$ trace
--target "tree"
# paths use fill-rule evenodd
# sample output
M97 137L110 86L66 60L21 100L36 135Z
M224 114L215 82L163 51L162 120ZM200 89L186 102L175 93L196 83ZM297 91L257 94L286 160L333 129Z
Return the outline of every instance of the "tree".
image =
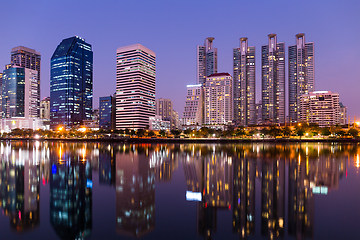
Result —
M329 128L327 127L323 127L325 128L321 128L321 135L324 136L329 136L331 133Z
M159 133L161 137L164 137L166 134L167 133L163 130L160 130Z
M143 129L138 129L136 132L136 136L139 137L143 137L145 133L145 130Z
M153 137L155 135L154 131L150 130L148 133L148 137Z
M235 132L235 136L239 137L243 137L246 133L244 129L244 127L238 127L236 131Z
M177 129L174 129L170 131L172 135L176 136L175 137L180 135L181 133L181 131Z
M275 138L277 136L281 136L281 131L277 126L273 125L274 126L271 126L268 133L271 137Z
M350 128L348 131L348 134L355 138L356 137L358 136L359 132L358 130L354 128Z
M291 130L287 125L283 130L283 134L285 137L289 137L291 134Z

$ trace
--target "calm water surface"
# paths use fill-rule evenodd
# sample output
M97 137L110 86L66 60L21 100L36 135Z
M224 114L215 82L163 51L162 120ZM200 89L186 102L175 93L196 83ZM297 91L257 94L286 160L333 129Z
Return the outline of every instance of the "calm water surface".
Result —
M0 239L195 239L360 239L360 146L349 144L304 143L300 144L270 144L262 143L229 145L203 144L127 144L18 141L9 142L0 142L0 221Z

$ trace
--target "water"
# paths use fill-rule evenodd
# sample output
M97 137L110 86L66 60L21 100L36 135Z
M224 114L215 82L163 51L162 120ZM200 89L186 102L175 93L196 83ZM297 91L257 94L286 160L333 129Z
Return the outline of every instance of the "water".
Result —
M0 206L3 211L0 215L1 239L132 239L136 237L140 239L360 239L360 148L355 144L304 143L300 144L270 144L262 143L229 145L195 144L127 144L19 141L9 142L0 142Z

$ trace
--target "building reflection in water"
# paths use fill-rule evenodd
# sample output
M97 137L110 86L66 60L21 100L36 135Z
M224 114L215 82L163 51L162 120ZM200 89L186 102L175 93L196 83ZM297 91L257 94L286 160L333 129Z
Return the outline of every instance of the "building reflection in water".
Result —
M256 166L256 162L254 158L248 157L244 150L244 152L239 152L237 158L234 159L233 165L234 169L233 192L233 232L237 232L240 236L241 239L246 239L250 234L254 234L255 228L255 188Z
M91 160L87 158L88 149L86 144L79 144L57 143L50 149L51 170L50 177L50 221L56 233L63 239L83 239L89 236L92 228L92 175Z
M197 145L184 145L181 150L182 154L182 160L187 188L186 199L192 201L197 201L197 231L207 239L212 239L212 232L216 232L217 222L217 209L222 208L232 208L232 224L233 232L237 232L241 239L245 239L250 235L255 234L255 186L256 178L259 178L261 185L261 217L261 234L271 239L284 238L286 226L285 219L285 182L288 181L288 233L299 239L313 237L315 204L314 195L319 194L326 194L332 189L338 189L339 179L346 174L346 159L328 152L336 153L333 148L322 144L309 146L289 145L265 145L255 144L253 145L213 146ZM285 175L288 167L288 179Z
M143 236L155 228L155 182L170 182L178 165L178 160L182 162L187 187L186 200L196 201L197 218L196 222L197 232L206 239L210 239L217 230L218 211L232 211L232 231L238 234L240 239L246 239L251 235L255 235L255 218L260 224L261 234L271 239L282 238L286 232L295 239L314 238L315 198L318 194L324 195L339 188L339 180L347 174L346 161L353 155L354 166L359 166L359 149L350 145L322 144L283 144L279 145L267 144L209 145L187 144L173 145L125 144L125 145L48 142L15 142L8 143L0 143L0 205L5 215L9 217L11 229L22 231L38 226L40 222L39 207L40 184L50 184L50 221L57 234L62 238L87 238L92 230L92 171L99 171L99 179L100 187L104 185L115 186L116 192L116 230L119 235ZM286 200L288 204L287 215L285 219ZM288 187L285 192L285 181Z
M2 207L4 214L10 217L10 227L17 231L22 231L34 228L35 226L39 225L40 218L39 213L39 197L40 155L39 144L19 143L10 144L2 143L1 148L0 177L0 206Z
M114 146L109 144L101 144L99 147L99 183L103 185L115 186L115 164L116 163L114 151Z
M155 181L154 168L150 163L156 161L156 159L150 161L151 151L148 147L128 145L119 146L117 153L116 154L116 230L119 235L127 235L139 237L153 230L155 226Z

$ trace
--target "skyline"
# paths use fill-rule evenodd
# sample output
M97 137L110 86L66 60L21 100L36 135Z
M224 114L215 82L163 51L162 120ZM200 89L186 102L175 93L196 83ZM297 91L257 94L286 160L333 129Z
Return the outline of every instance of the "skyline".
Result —
M224 3L210 2L205 5L201 2L178 3L162 1L145 2L140 5L136 2L116 3L108 1L100 3L88 1L86 6L80 2L63 1L61 6L55 2L40 1L30 2L13 1L2 3L4 9L9 9L16 4L19 18L12 18L9 11L3 12L3 19L13 19L3 24L3 36L0 40L0 65L2 71L9 62L11 49L20 45L36 50L42 55L41 98L50 96L50 58L60 40L77 35L83 38L93 46L94 58L94 92L93 105L97 109L99 97L112 95L115 91L116 77L116 49L123 46L140 43L154 51L157 56L156 87L156 98L168 98L173 101L175 110L182 116L186 97L186 85L196 84L196 47L203 44L204 38L215 37L213 46L218 49L218 72L227 72L232 74L232 49L238 47L240 37L248 37L250 46L256 46L256 103L261 99L261 58L260 47L266 44L268 34L273 33L277 34L279 42L285 42L286 70L286 101L288 97L288 46L295 45L295 34L305 33L307 42L315 42L315 68L316 90L330 91L339 93L341 102L348 107L348 116L360 115L360 110L355 103L360 100L355 86L359 86L356 70L360 63L356 53L360 53L360 48L356 41L360 36L360 32L355 30L356 22L360 23L360 16L355 15L360 6L360 2L348 1L347 5L333 1L324 3L305 1L300 7L295 3L279 1L285 10L272 16L270 21L267 13L278 8L270 3ZM31 17L35 10L39 16L37 29L26 26L22 23ZM199 9L203 12L219 12L211 18L212 24L203 25L204 19ZM249 24L239 26L238 14L247 19ZM295 9L302 17L287 21L293 17ZM244 7L253 11L241 11ZM133 17L135 9L139 17ZM72 16L70 19L60 15ZM71 3L72 9L66 6Z

